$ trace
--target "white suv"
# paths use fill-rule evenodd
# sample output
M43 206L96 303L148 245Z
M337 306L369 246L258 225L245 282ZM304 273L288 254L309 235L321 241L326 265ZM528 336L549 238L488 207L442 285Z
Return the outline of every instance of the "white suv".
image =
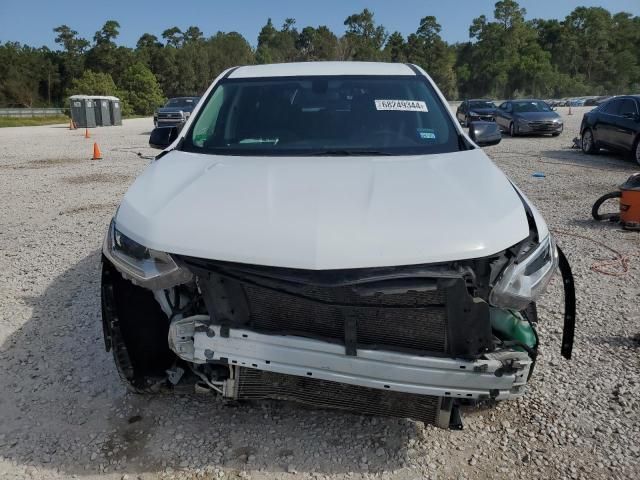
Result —
M477 145L499 141L494 124L472 126L477 144L461 130L437 87L423 70L413 65L354 62L323 62L250 66L228 69L213 82L182 129L167 127L155 129L149 143L166 148L137 179L126 194L108 230L103 247L102 300L105 341L123 378L136 392L172 389L205 389L233 399L291 399L327 407L348 408L364 413L409 417L447 427L459 402L510 399L523 394L537 353L535 301L547 285L557 266L557 251L543 218Z

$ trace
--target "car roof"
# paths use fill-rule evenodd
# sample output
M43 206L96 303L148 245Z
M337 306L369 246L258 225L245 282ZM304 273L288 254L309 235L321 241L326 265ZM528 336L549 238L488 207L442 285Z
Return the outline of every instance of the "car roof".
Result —
M169 100L173 100L188 99L197 99L201 97L197 96L183 96L181 97L173 97L169 98Z
M493 102L493 100L486 98L480 98L476 99L469 99L466 101L470 102L479 101Z
M351 75L385 75L389 76L398 75L416 75L415 71L408 65L400 63L366 62L344 62L328 61L326 62L304 62L242 66L233 71L228 78L251 78L274 77L303 76L328 76Z

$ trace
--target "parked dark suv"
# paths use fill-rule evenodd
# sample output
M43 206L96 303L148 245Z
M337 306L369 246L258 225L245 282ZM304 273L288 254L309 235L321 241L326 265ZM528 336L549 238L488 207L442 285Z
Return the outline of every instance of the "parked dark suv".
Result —
M497 108L493 101L484 99L473 99L463 101L456 111L456 119L464 126L469 126L470 122L475 121L494 121Z
M600 148L618 150L631 153L632 158L640 164L640 95L622 96L613 98L591 111L584 114L580 130L581 134L581 146L584 153L591 154L597 153Z
M174 126L184 122L188 119L191 113L199 101L200 97L177 97L169 99L165 105L157 110L154 114L154 126Z

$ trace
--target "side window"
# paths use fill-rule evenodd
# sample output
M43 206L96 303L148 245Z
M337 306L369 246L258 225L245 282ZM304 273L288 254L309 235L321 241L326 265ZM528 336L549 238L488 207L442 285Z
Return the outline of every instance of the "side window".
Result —
M214 130L216 126L218 117L225 98L225 85L220 85L216 90L213 96L205 106L197 121L192 133L192 140L193 144L202 148L206 141L214 134Z
M513 108L511 103L507 102L506 104L505 102L505 111L510 112L512 112Z
M505 102L501 104L498 108L501 110L506 110L507 104L506 102Z
M619 115L623 116L627 115L631 115L634 116L638 113L636 105L633 99L623 99L621 103L621 106L619 111Z
M621 102L621 100L611 100L604 105L602 111L607 114L612 115L617 115L618 113Z

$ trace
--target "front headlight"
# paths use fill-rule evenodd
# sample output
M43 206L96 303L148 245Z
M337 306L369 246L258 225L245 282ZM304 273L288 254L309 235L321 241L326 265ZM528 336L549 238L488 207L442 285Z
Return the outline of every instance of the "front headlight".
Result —
M558 264L558 255L555 243L550 234L530 253L521 261L511 263L500 276L489 297L489 303L493 306L518 310L524 310L530 303L534 301L544 292L554 273Z
M166 253L150 249L134 241L117 230L114 220L112 220L103 244L103 253L124 276L135 284L153 290L167 288L190 281L192 277L191 273L177 265L171 256Z
M470 116L479 116L479 114L477 112L471 111L467 114Z

